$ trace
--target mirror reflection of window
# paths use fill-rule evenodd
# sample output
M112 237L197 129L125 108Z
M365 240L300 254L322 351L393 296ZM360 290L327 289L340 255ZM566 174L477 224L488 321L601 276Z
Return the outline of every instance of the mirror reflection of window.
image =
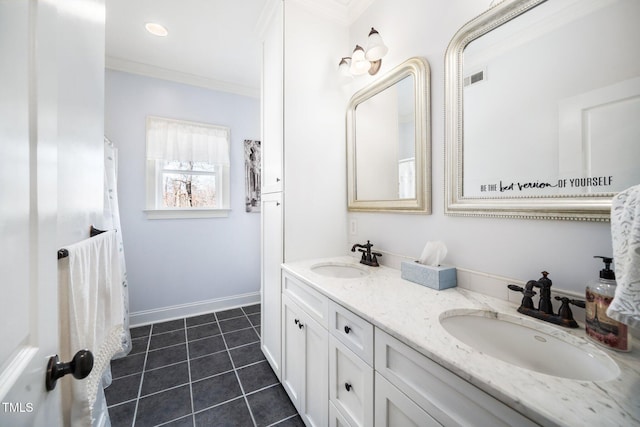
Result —
M415 118L414 85L413 76L407 76L398 83L387 88L358 105L356 109L356 133L358 137L356 144L356 192L358 200L390 200L415 198L415 170L408 172L406 161L415 157Z

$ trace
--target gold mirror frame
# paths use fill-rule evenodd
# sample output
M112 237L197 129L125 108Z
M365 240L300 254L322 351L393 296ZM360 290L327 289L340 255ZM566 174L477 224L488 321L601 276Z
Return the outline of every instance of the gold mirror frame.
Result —
M346 119L347 162L348 196L348 211L356 211L398 212L431 214L431 170L430 81L430 68L426 59L419 57L413 57L404 62L370 85L355 93L348 104ZM356 109L358 105L397 83L409 76L414 76L415 144L415 198L411 199L377 200L357 200L356 161Z
M596 195L586 195L504 198L468 198L463 196L463 177L464 171L463 156L463 51L468 44L488 32L513 19L548 0L505 0L463 26L453 37L447 49L445 59L445 214L450 215L572 220L593 221L609 221L612 197L612 193L603 193Z

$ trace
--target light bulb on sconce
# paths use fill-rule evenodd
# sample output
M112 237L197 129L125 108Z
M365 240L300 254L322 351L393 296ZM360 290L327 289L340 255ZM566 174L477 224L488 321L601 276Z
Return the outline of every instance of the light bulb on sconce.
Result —
M343 75L362 75L368 72L371 76L377 74L381 66L382 57L384 57L388 51L388 47L384 43L378 31L372 27L369 34L366 52L359 44L355 47L351 57L342 57L339 65L339 69Z

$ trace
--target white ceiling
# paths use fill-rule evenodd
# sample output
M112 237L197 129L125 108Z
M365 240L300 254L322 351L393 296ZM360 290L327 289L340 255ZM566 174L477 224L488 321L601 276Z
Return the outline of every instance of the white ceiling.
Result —
M261 50L260 38L256 28L263 8L269 2L262 0L106 0L106 64L108 68L148 75L258 97L260 84ZM143 26L148 22L156 22L165 26L169 33L167 37L159 37L149 34Z
M261 71L261 31L278 1L274 0L106 0L106 68L130 72L259 98ZM374 0L295 0L313 12L349 26ZM156 22L166 27L169 33L167 37L159 37L149 34L143 26L148 22Z

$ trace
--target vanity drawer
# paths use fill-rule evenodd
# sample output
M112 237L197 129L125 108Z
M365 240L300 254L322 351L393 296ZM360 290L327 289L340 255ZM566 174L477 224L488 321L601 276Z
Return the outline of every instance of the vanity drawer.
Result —
M325 328L328 328L328 305L329 301L327 297L323 295L302 281L283 271L282 292L291 298L316 321Z
M329 399L352 427L368 427L373 426L373 395L374 391L373 382L373 368L367 364L350 350L335 337L330 334L329 339Z
M537 426L533 422L494 398L388 334L376 328L375 333L375 369L382 375L440 423L446 426L474 425L491 426Z
M338 411L333 403L329 401L329 427L351 427L351 426L344 416Z
M329 300L329 331L358 356L371 366L373 366L373 341L374 329L373 325L335 302Z
M397 388L378 373L376 371L375 376L375 427L390 427L405 426L428 427L438 427L442 425L436 421L426 412L404 394Z

